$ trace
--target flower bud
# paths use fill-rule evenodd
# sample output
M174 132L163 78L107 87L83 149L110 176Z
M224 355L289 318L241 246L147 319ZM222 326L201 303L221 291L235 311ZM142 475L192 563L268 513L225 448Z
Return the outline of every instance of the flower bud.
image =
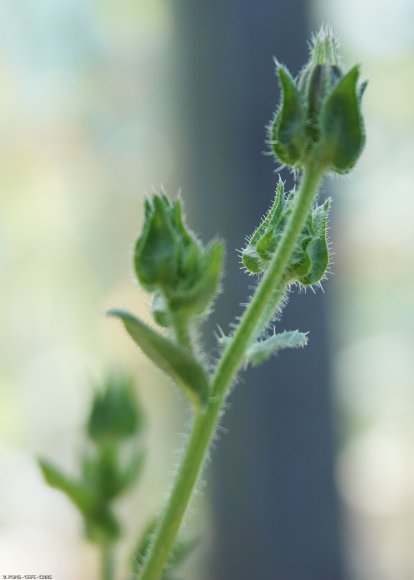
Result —
M337 53L337 43L333 34L329 29L323 28L313 40L309 62L303 69L297 79L293 79L285 67L277 63L277 71L282 93L281 103L269 128L269 139L274 155L286 165L296 168L303 168L310 157L317 160L324 170L331 170L338 173L346 173L354 166L363 148L365 141L365 134L360 107L361 99L366 83L358 84L359 70L356 66L343 76Z
M137 433L141 429L143 421L143 416L140 408L138 407L131 382L128 378L120 376L114 376L107 379L103 389L99 391L95 394L91 411L87 425L88 435L97 443L102 441L122 439L130 437Z
M183 247L186 243L186 233L181 226L180 211L179 204L170 205L169 200L163 195L153 197L152 201L146 200L145 207L145 220L142 234L136 243L135 254L135 270L139 281L146 290L153 291L158 288L169 288L175 285L178 277L179 265Z
M143 287L154 294L152 310L155 320L162 326L169 327L172 323L173 315L196 316L203 314L208 308L217 293L221 274L224 247L220 242L214 241L205 249L185 225L182 214L182 204L179 199L171 203L165 195L155 195L151 200L147 200L145 207L145 220L142 233L136 244L134 260L137 277Z
M329 248L327 238L327 220L330 207L330 200L323 204L314 206L308 217L304 228L297 242L285 273L286 282L296 282L304 286L314 285L321 281L325 275L329 262ZM292 209L295 192L292 192L285 198L283 182L279 180L274 201L270 209L255 232L250 238L246 247L242 253L242 261L245 269L254 274L264 273L278 246L288 217Z

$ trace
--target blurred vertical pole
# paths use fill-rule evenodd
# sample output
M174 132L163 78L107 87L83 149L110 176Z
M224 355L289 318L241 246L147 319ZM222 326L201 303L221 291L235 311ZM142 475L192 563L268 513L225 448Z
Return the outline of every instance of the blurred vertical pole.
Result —
M231 396L231 404L222 422L229 432L222 436L214 452L213 473L209 475L214 511L214 551L204 578L219 580L343 580L337 505L333 479L333 447L325 309L326 302L321 293L292 297L281 324L282 328L311 330L310 345L303 351L283 353L278 359L248 373ZM276 182L272 160L264 155L265 125L270 119L278 100L278 92L272 59L274 54L296 74L307 58L308 17L306 0L252 2L247 0L208 1L174 0L176 67L173 71L176 84L178 133L177 148L182 156L179 181L197 231L205 241L217 234L227 239L225 294L218 302L215 319L228 324L240 310L239 303L246 300L250 279L240 271L235 248L241 248L246 234L251 233L270 203Z

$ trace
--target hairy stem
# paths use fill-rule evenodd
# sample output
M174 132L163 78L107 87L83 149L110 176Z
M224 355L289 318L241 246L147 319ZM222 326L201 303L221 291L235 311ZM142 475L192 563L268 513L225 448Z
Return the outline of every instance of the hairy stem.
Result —
M275 320L277 317L278 309L282 303L283 308L283 300L286 294L287 278L283 278L280 284L274 288L271 296L256 323L256 328L254 333L251 337L249 342L258 339L268 327L271 321Z
M176 315L173 319L173 327L175 336L177 343L184 348L192 351L192 342L188 323L188 319Z
M206 409L197 413L194 419L186 451L167 505L163 514L140 576L140 580L159 580L172 547L203 466L223 408L230 386L243 362L246 349L257 331L258 321L262 321L271 300L273 308L278 306L274 304L275 288L280 288L284 281L284 275L298 238L303 228L321 179L323 172L319 163L311 159L304 171L296 202L276 252L257 288L221 358L212 380L210 401Z
M103 542L101 549L101 580L114 580L114 558L113 543L109 542Z

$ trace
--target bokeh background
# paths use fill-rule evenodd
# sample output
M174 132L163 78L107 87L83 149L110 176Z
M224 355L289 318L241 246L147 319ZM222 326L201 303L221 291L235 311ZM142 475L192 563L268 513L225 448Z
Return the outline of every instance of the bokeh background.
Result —
M181 398L136 349L115 322L104 318L108 306L126 307L147 319L148 297L135 285L131 268L132 246L141 225L143 196L162 185L174 195L181 186L192 225L205 241L216 234L227 239L227 295L220 299L208 333L219 320L224 328L238 313L252 282L239 271L234 248L240 248L273 197L275 164L263 154L266 125L279 98L271 55L297 72L307 56L306 38L323 22L331 22L340 36L345 63L361 62L370 82L364 104L368 142L360 163L350 178L325 182L324 191L335 198L331 232L335 256L334 273L324 285L325 295L308 293L292 299L281 325L310 331L311 344L305 351L282 354L275 362L248 374L232 395L209 470L184 532L201 536L201 548L182 573L187 580L414 580L414 229L413 225L414 153L414 4L409 0L329 0L193 2L186 0L23 0L0 3L0 574L52 574L55 580L98 579L98 559L94 549L83 540L80 519L64 497L44 485L35 462L42 454L73 473L82 447L81 432L94 382L114 368L128 369L136 375L137 391L147 415L147 462L140 486L119 505L127 534L119 559L125 558L141 529L166 498L190 417Z

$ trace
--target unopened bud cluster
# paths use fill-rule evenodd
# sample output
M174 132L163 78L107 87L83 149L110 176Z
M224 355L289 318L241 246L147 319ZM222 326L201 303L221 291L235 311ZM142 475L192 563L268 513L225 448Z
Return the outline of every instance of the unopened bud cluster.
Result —
M314 285L321 281L324 277L329 264L329 244L327 238L327 223L330 206L330 199L319 205L315 204L307 219L305 226L298 239L292 256L285 273L285 283L296 282L304 286ZM283 181L279 180L274 201L261 223L249 239L247 245L242 253L242 263L251 274L260 274L265 271L279 245L285 225L291 213L294 201L295 191L285 196Z

